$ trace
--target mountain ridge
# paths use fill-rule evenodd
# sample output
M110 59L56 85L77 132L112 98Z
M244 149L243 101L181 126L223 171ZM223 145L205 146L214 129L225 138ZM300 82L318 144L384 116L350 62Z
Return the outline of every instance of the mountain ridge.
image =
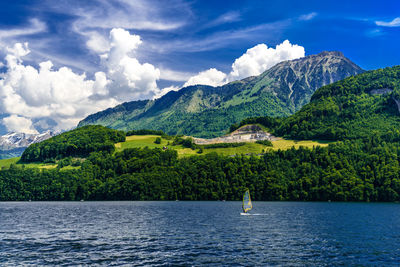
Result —
M79 123L78 127L90 124L98 124L121 130L140 129L160 129L169 134L184 134L199 137L215 137L225 133L231 124L239 122L246 117L261 116L286 116L292 114L309 101L313 92L320 87L332 82L363 72L363 70L344 56L341 52L331 52L325 51L315 55L307 56L299 59L281 62L259 75L232 82L218 87L203 85L186 86L178 91L172 91L158 99L127 102L106 110L90 115Z

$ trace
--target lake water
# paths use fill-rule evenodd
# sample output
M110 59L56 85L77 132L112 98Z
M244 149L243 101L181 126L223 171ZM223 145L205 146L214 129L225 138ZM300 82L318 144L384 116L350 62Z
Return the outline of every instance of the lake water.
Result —
M133 266L137 265L166 266L197 266L201 265L216 266L252 266L281 265L285 266L362 265L387 266L400 264L400 204L272 202L254 202L253 216L241 216L241 202L0 202L0 266L37 265L78 265Z

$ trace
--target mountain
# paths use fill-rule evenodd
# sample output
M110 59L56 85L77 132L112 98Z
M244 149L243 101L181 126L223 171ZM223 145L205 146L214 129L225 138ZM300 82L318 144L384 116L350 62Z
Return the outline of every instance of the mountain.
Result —
M39 134L34 134L18 133L12 132L2 136L0 136L0 159L20 156L25 149L32 144L41 142L52 137L56 135L56 133L51 131L47 131Z
M360 139L364 140L373 139L388 142L400 142L400 65L366 72L323 87L317 90L312 97L310 102L294 115L281 119L265 118L249 119L248 122L254 123L255 121L262 124L272 130L275 135L299 139L343 140L343 141Z
M169 134L182 134L208 138L218 136L226 132L231 124L239 122L244 118L258 116L286 116L292 114L308 102L314 91L320 87L356 74L363 73L362 69L348 59L341 52L323 52L321 53L294 60L281 62L260 75L233 82L217 87L201 85L191 86L183 88L177 92L173 91L156 100L143 100L124 103L115 107L90 115L79 123L78 127L90 124L98 124L122 130L139 129L155 129L162 130Z

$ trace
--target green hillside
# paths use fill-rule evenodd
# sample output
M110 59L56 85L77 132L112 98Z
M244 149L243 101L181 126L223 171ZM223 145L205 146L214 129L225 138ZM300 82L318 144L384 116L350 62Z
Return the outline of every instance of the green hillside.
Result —
M125 134L124 132L111 129L97 125L91 125L72 130L61 134L41 142L30 145L23 153L21 157L21 162L53 162L57 159L61 159L67 157L87 157L91 152L102 151L113 152L115 149L114 144L125 140Z
M400 88L400 66L382 69L367 72L321 88L315 92L309 104L304 106L301 110L294 115L282 120L276 125L275 130L276 134L298 139L310 139L343 140L365 138L372 136L390 141L400 140L400 114L396 102L399 96Z
M113 108L90 115L79 123L79 127L90 124L99 124L121 130L142 129L150 129L161 130L172 135L181 134L206 138L219 136L225 133L231 124L239 122L247 117L264 116L282 117L292 114L310 100L311 96L315 90L322 86L362 72L362 69L338 52L324 52L317 55L313 55L295 60L282 62L258 76L234 82L218 87L199 85L183 88L177 92L173 91L156 100L136 101L125 103Z

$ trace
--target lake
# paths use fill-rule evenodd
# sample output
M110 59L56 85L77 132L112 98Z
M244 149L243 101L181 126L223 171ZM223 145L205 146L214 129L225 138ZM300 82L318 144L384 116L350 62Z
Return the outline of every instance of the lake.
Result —
M197 266L201 265L218 266L224 265L247 266L255 265L259 266L274 265L292 266L317 265L364 265L387 266L400 264L400 204L390 203L255 202L252 216L241 216L241 202L179 202L0 202L0 266L35 265L82 265L133 266L137 265L166 266Z

